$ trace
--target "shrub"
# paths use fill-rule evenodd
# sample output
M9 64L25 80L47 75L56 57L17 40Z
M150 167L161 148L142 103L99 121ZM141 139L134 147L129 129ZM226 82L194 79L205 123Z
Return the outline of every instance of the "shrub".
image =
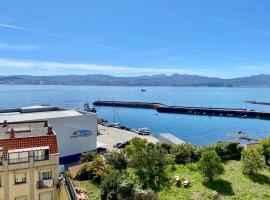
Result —
M72 178L72 176L69 170L65 170L64 173L66 176Z
M217 142L217 143L209 147L210 150L214 150L222 160L226 160L235 158L239 158L241 157L241 153L243 149L244 148L240 146L240 143L236 142L220 141L222 142Z
M125 174L123 174L119 171L114 170L109 174L107 174L101 183L100 187L101 191L101 198L102 200L123 199L127 200L130 199L130 200L134 199L135 184L131 178Z
M118 196L117 194L118 199L123 199L127 200L130 199L134 199L134 191L135 185L134 181L129 178L124 177L124 178L120 179L122 180L120 184L119 183L118 192Z
M103 181L102 181L100 186L101 192L101 198L102 200L113 199L117 199L117 191L119 183L119 178L121 175L122 174L118 171L113 170L111 173L104 177Z
M125 155L122 151L118 152L115 151L107 154L106 154L105 158L106 158L107 163L111 165L114 169L117 169L121 171L126 169L128 165L128 163L127 159Z
M136 190L135 196L135 200L158 200L158 197L156 193L155 193L151 190L143 190L140 189Z
M172 144L162 143L161 146L168 154L171 154L173 146Z
M80 163L84 163L93 161L95 158L96 156L97 158L97 154L93 152L86 152L84 153L83 153L80 159Z
M89 169L89 164L91 163L84 163L80 168L76 175L76 179L81 180L90 180L90 173L88 167Z
M181 144L175 145L174 144L173 149L172 151L175 157L175 162L178 164L184 164L194 162L198 160L199 156L199 152L197 148L193 145L188 143L183 143L185 144Z
M250 148L252 149L248 149L244 151L243 151L241 159L242 163L242 169L244 174L250 175L254 175L259 172L259 171L263 169L265 163L265 159L263 155L259 152L259 150L255 148Z
M203 154L198 164L198 166L203 176L209 179L210 181L217 176L224 173L224 168L221 162L221 159L220 159L215 151L208 151Z
M92 162L84 163L83 165L78 172L76 176L77 179L82 180L92 180L95 182L99 183L110 170L109 164L108 166L101 157L96 157Z
M265 157L266 162L269 164L270 164L270 137L266 138L265 138L261 140L260 139L260 143L262 150L262 152Z

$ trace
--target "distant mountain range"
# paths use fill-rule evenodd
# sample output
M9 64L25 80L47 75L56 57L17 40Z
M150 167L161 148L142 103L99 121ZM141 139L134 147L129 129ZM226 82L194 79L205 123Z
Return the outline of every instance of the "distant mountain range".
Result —
M106 75L101 75L97 74L95 75L72 75L50 76L36 76L22 75L4 76L0 76L0 84L18 85L22 84L41 85L86 85L109 86L184 86L191 86L200 87L202 86L213 87L270 87L270 75L257 75L246 77L227 79L207 77L195 75L187 75L183 74L163 75L165 74L148 76L126 77L118 77Z

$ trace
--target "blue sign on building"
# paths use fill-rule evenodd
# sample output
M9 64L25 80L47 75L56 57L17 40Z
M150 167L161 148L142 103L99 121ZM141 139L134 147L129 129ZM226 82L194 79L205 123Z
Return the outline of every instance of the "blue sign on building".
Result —
M88 137L92 135L92 131L84 129L79 129L73 132L72 133L70 137L72 138L79 137Z

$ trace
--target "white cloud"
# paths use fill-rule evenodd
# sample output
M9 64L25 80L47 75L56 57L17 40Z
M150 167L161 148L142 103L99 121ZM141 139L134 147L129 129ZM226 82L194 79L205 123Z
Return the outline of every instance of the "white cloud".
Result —
M150 75L157 74L171 74L175 73L184 74L190 74L207 75L212 74L212 75L216 74L216 70L190 69L169 68L163 67L164 68L148 67L135 67L123 66L107 65L84 63L74 63L52 62L48 61L26 60L19 60L3 58L0 58L0 70L2 67L2 75L5 69L10 69L8 70L14 69L18 73L19 70L23 70L25 69L30 70L34 75L37 72L43 71L50 74L94 74L98 73L103 74L119 75L128 76L144 75L146 74ZM43 73L39 75L44 75Z
M0 24L0 27L8 28L18 30L24 31L33 32L46 35L57 38L64 38L63 36L56 34L52 33L39 30L26 28L12 25L6 24Z
M16 45L10 44L3 42L0 41L0 49L4 49L17 50L34 50L38 48L38 46L34 45Z
M0 71L2 75L20 74L39 75L64 75L73 74L77 75L82 74L104 74L118 76L133 76L146 75L165 74L169 75L174 73L183 74L187 74L207 76L212 77L231 78L243 76L246 76L264 73L266 74L270 74L270 63L260 63L249 65L238 65L223 67L208 68L206 67L197 68L191 67L193 68L182 67L178 66L177 68L157 67L135 67L125 66L109 65L86 63L77 63L55 62L50 61L28 60L21 60L4 58L0 58Z

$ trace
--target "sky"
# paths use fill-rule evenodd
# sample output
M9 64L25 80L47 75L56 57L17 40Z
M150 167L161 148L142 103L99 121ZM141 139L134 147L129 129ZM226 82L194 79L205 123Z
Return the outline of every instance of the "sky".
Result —
M189 74L216 77L229 78L263 74L270 74L270 1L266 0L178 0L116 0L112 1L104 0L48 0L44 1L30 0L19 1L11 0L0 0L0 75L57 75L80 74L105 74L119 76L133 76L163 74Z

